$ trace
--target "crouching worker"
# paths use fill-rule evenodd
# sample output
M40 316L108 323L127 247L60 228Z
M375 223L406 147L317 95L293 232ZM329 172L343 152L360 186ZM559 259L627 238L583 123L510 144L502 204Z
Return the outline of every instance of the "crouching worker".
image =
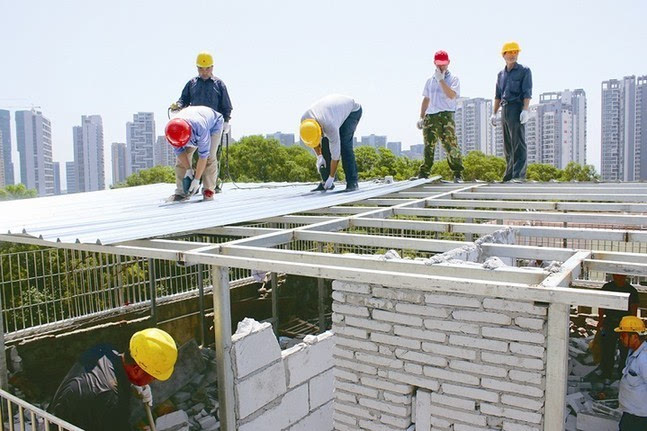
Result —
M128 351L119 354L110 344L100 344L83 353L80 358L71 368L58 388L48 410L52 414L87 431L129 431L130 405L131 397L135 391L142 400L152 406L152 396L149 384L155 380L167 380L173 373L178 353L175 341L167 332L156 328L148 328L136 333L131 337Z
M300 132L301 139L305 144L313 149L317 156L316 167L323 181L313 191L332 190L339 161L341 159L346 178L346 191L353 191L358 189L358 172L353 147L353 136L362 114L362 107L350 97L341 95L329 95L315 102L303 115L301 119Z
M224 120L221 114L208 107L202 106L190 106L178 112L168 123L165 130L166 139L173 146L177 159L175 168L176 178L176 192L167 200L172 201L181 201L189 198L199 191L201 179L203 186L203 200L208 201L213 199L218 173L217 151L221 140ZM197 148L198 159L194 173L192 162L193 155Z

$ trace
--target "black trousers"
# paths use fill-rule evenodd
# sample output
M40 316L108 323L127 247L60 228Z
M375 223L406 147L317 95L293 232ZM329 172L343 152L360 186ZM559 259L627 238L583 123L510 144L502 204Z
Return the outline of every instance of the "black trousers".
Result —
M625 412L622 416L619 426L619 431L647 431L647 417L636 416Z
M526 175L527 161L527 148L525 140L525 126L520 123L520 116L523 106L521 103L506 104L502 108L502 123L503 127L504 153L506 161L506 170L502 181L509 181L513 179L525 179Z

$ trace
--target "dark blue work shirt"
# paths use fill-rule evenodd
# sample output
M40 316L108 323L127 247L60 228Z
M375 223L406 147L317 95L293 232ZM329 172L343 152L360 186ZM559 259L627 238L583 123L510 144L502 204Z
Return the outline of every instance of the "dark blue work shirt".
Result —
M214 77L204 80L199 77L195 77L186 84L183 90L180 98L177 103L180 107L195 106L206 106L222 114L225 122L229 122L232 109L231 103L226 86L223 81L216 77Z
M502 99L503 104L512 103L522 103L524 99L530 99L532 96L532 78L530 69L518 63L508 72L507 66L498 73L495 94L495 99Z

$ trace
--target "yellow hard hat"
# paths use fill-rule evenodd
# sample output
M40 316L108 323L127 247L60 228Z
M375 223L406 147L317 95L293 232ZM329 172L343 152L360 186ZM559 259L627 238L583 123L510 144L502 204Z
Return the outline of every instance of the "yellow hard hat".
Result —
M639 335L647 335L645 325L642 319L636 316L624 316L621 321L619 327L615 328L615 332L633 332Z
M514 41L510 41L503 44L502 51L501 49L501 54L503 54L510 51L516 51L520 52L522 50L521 49L518 43Z
M213 56L208 52L200 52L197 57L196 62L196 66L205 68L213 66L214 62L213 60Z
M321 127L317 121L313 119L306 119L301 122L300 129L300 136L302 141L308 146L312 148L315 148L320 145L321 140L322 136L322 132Z
M176 344L172 337L165 331L155 328L148 328L136 333L131 337L129 345L131 356L135 361L145 372L159 380L163 381L168 379L173 373L178 354Z

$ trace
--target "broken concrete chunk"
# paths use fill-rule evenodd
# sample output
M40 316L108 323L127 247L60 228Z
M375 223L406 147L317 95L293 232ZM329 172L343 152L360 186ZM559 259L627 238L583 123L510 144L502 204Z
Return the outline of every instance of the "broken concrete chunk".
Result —
M158 417L155 422L155 426L157 431L179 431L184 428L188 428L189 424L189 419L187 414L183 410L179 410L172 413L162 416Z

